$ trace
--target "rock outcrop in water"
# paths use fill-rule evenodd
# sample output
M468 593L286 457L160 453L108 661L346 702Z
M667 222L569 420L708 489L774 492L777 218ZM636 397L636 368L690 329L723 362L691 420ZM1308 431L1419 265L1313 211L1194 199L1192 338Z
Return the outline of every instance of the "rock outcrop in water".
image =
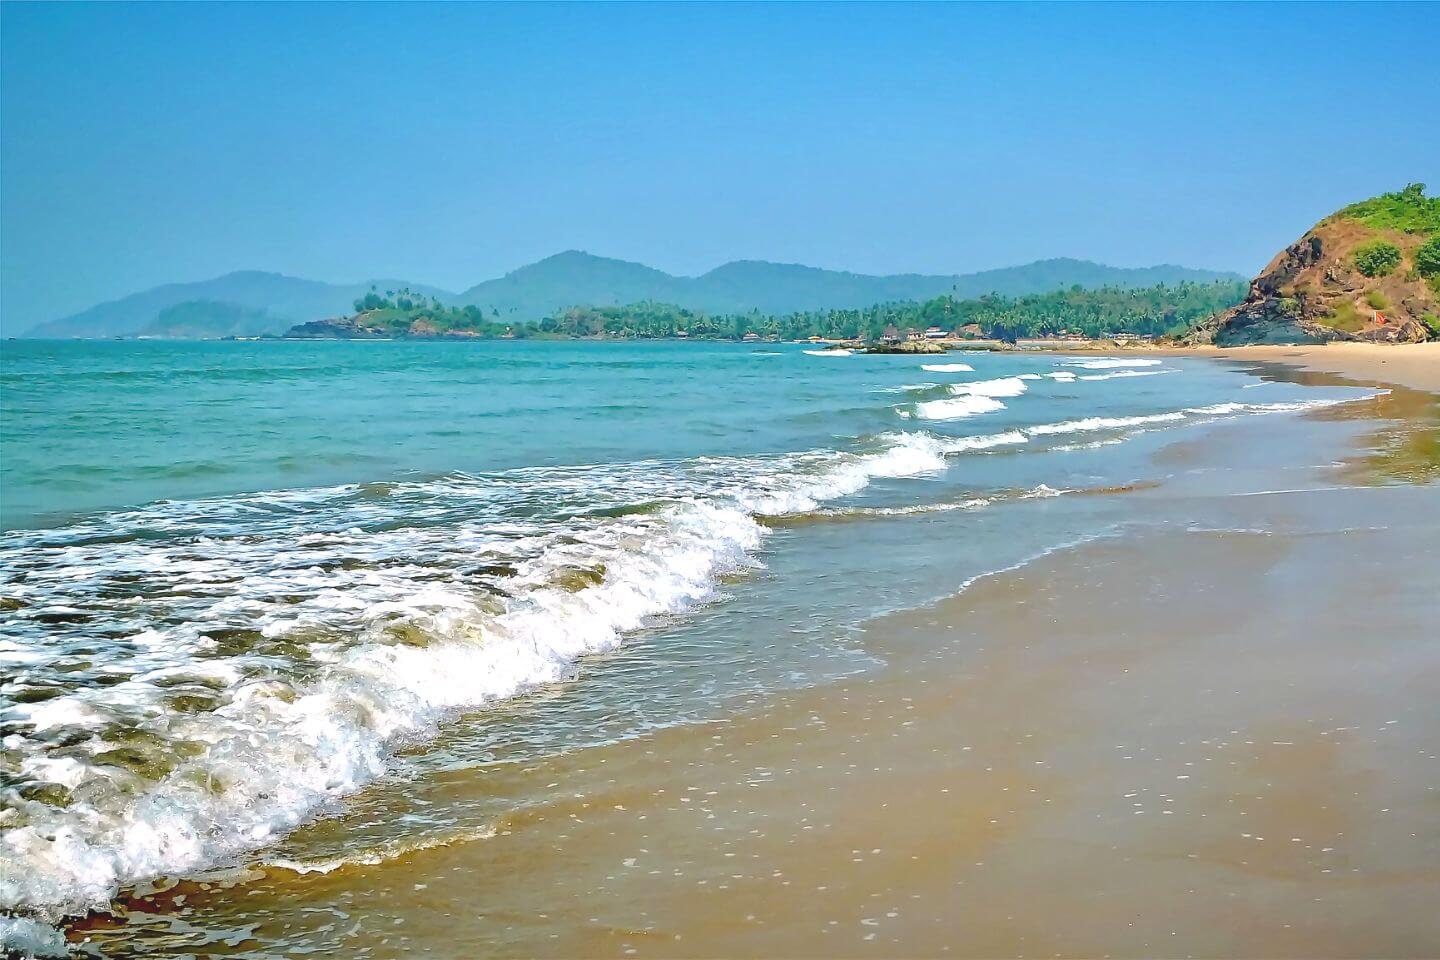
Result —
M1195 327L1188 338L1193 342L1222 345L1320 343L1336 340L1365 340L1381 342L1416 342L1440 336L1440 198L1425 197L1423 185L1414 184L1401 191L1352 205L1325 219L1275 257L1252 282L1243 303Z
M380 323L376 312L363 312L354 316L314 321L294 326L287 332L286 337L304 339L343 339L348 340L381 339L476 339L482 336L480 332L464 329L443 329L427 318L419 317L400 325Z
M947 347L942 344L929 341L922 341L910 340L897 343L880 343L865 348L864 352L870 354L940 354L946 352Z

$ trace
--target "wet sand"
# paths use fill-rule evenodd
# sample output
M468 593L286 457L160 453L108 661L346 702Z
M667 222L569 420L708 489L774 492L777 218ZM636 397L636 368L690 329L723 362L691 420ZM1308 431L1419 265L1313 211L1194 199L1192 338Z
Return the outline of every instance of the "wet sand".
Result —
M1435 429L1436 397L1403 389L1325 422L1360 435L1360 448L1314 468L1336 483L1305 492L1227 494L1214 470L1265 472L1250 461L1281 421L1227 426L1167 447L1174 480L1123 494L1137 531L1072 547L982 579L940 604L871 621L864 645L886 665L850 681L748 701L734 716L540 761L456 774L437 788L457 810L479 794L514 811L449 844L318 874L277 870L230 889L180 885L157 901L163 913L185 904L183 919L132 917L132 929L166 930L112 951L282 955L294 949L342 956L1140 956L1433 957L1440 947L1440 647L1437 643L1440 505L1425 451L1395 454L1385 436L1400 423L1408 437ZM1397 455L1420 460L1420 474L1386 472ZM106 923L84 924L98 945Z

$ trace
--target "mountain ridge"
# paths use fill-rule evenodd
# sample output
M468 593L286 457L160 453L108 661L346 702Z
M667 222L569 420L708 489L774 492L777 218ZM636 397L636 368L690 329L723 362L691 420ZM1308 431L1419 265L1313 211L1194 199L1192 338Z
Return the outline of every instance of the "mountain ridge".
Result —
M1056 258L965 274L912 274L874 275L760 260L732 260L695 277L679 276L636 262L567 249L457 293L400 280L379 279L350 284L335 284L264 271L239 270L208 280L165 284L30 327L26 337L100 338L136 336L154 328L162 312L188 304L186 330L193 333L205 329L203 305L214 305L216 336L232 326L237 308L270 316L277 334L295 324L351 313L353 301L367 292L406 289L456 306L475 305L507 322L532 322L572 306L615 306L654 300L717 313L786 313L813 309L856 308L883 302L929 298L946 292L966 297L989 294L1022 295L1077 285L1135 287L1177 282L1242 279L1240 274L1167 265L1120 268L1072 258Z

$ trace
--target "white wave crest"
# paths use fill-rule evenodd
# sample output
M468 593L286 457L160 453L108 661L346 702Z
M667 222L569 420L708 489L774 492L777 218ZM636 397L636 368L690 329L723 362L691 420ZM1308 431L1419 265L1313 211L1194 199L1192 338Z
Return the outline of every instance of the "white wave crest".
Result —
M886 394L914 392L932 389L941 385L933 382L924 383L906 384L893 387L881 388L877 388L872 392Z
M916 405L915 415L922 419L933 420L945 420L965 418L1006 408L1002 401L992 397L979 395L968 395L945 399L923 402Z
M1083 381L1101 381L1119 378L1145 377L1159 375L1178 373L1182 371L1173 369L1161 370L1132 370L1128 369L1106 374L1100 374L1082 375L1077 378Z
M1062 366L1078 367L1086 369L1103 369L1133 367L1147 367L1161 364L1163 360L1151 358L1131 358L1127 359L1115 358L1087 358L1062 362Z
M944 364L922 364L921 369L930 372L940 372L944 373L955 372L973 372L974 368L968 364L962 363L946 363Z
M809 349L802 351L806 355L822 357L848 357L853 355L854 351L849 349L840 348L832 349L813 350Z
M451 845L493 838L497 832L493 824L478 828L412 840L399 838L388 841L374 848L344 856L320 860L296 860L285 858L276 858L265 861L266 866L302 874L318 873L327 874L343 868L378 866L403 856Z
M1030 436L1050 435L1123 428L1148 424L1182 421L1192 417L1217 417L1244 413L1257 414L1292 412L1349 402L1379 395L1371 394L1366 397L1343 399L1319 399L1285 402L1257 403L1227 402L1150 415L1122 417L1095 417L1027 427L1023 431Z
M1016 397L1025 393L1027 389L1025 381L1029 379L1039 379L1035 374L1004 377L990 380L954 384L949 388L951 393L957 396Z
M954 453L988 449L1001 446L1027 443L1029 439L1026 434L1018 430L1011 430L1004 433L956 438L944 438L939 441L943 450L948 453Z
M1028 374L987 380L953 384L949 389L954 398L929 401L916 404L915 415L921 419L934 420L947 420L964 418L1006 408L1000 397L1011 398L1024 394L1027 389L1026 379L1039 379L1037 375Z
M1155 415L1120 417L1092 417L1050 424L1042 424L1025 428L1026 433L1032 436L1062 434L1095 430L1120 428L1160 422L1168 422L1184 420L1186 416L1183 412L1177 411Z
M498 602L440 584L415 583L407 594L357 590L330 601L359 606L360 635L351 643L310 644L315 679L298 684L254 676L229 691L228 702L215 711L194 716L154 714L172 733L209 745L198 758L149 783L97 764L75 764L60 777L53 764L34 754L21 763L22 774L85 789L90 802L75 809L29 804L26 824L7 830L0 848L0 903L38 910L101 906L122 884L157 875L185 873L270 841L296 825L320 803L351 792L383 773L391 746L428 736L442 717L566 678L579 656L611 649L653 616L684 611L713 597L718 577L747 565L764 532L749 515L736 508L690 503L591 530L583 547L558 545L518 571L512 595ZM153 674L101 690L106 699L150 713ZM302 633L318 612L302 610L291 617L272 616L260 632L275 638ZM579 590L556 581L573 568L604 571L592 585ZM413 641L396 643L396 622Z

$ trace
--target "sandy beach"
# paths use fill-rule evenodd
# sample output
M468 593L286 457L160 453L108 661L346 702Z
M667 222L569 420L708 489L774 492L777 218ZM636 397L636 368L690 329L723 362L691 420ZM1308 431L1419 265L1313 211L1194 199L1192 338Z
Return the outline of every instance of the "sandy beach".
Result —
M1273 361L1283 363L1301 370L1335 373L1356 381L1399 384L1419 390L1440 392L1440 342L1399 345L1342 342L1316 346L1255 346L1224 348L1197 348L1175 351L1175 355L1215 356L1228 359Z
M72 931L120 956L163 948L240 956L251 943L325 945L352 956L995 956L1428 957L1440 950L1440 832L1434 812L1440 788L1440 652L1434 644L1440 515L1434 491L1438 397L1409 388L1433 383L1434 350L1282 348L1233 352L1303 382L1381 381L1391 393L1290 423L1265 417L1173 441L1156 455L1172 472L1164 483L1117 493L1133 527L982 578L942 602L867 623L863 646L885 665L844 682L752 698L728 717L535 761L436 778L433 798L455 806L511 802L513 812L427 848L396 852L379 870L356 863L302 873L276 868L247 874L243 886L186 883L134 904L125 927L97 918ZM1297 469L1324 480L1295 491Z
M1356 382L1400 384L1417 390L1440 392L1440 341L1416 344L1383 344L1359 342L1338 342L1316 345L1214 347L1210 346L1175 347L1140 345L1117 350L1113 344L1059 343L1051 346L1027 348L1064 353L1107 355L1183 356L1282 363L1298 370L1338 374Z

